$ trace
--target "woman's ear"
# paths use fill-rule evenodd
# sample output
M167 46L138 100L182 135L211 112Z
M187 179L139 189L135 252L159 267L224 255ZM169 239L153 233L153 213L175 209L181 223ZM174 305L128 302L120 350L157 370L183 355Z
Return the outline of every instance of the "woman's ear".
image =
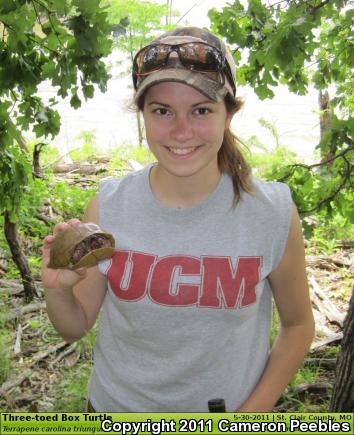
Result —
M230 126L232 120L236 112L237 111L230 111L232 112L227 112L225 123L225 130L227 130Z

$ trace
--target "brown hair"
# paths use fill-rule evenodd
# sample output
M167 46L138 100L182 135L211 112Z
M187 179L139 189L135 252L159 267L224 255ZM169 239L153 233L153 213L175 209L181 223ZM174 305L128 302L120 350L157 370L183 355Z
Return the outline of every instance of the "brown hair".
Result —
M241 150L241 146L245 146L240 140L229 128L225 131L222 145L218 153L218 164L220 172L228 174L232 179L234 194L233 207L235 207L240 199L242 190L249 193L253 192L251 181L251 173L252 171ZM241 108L243 104L242 99L233 97L229 94L227 94L224 100L227 112L237 113ZM145 97L144 93L138 100L136 104L139 111L143 111Z
M218 164L220 172L228 174L232 179L234 194L233 206L235 207L240 199L242 189L246 192L252 193L251 176L252 171L251 167L245 158L241 150L241 146L245 146L236 135L228 128L224 134L223 142L218 154ZM228 112L237 113L241 108L243 104L242 99L232 97L228 94L227 94L224 101Z

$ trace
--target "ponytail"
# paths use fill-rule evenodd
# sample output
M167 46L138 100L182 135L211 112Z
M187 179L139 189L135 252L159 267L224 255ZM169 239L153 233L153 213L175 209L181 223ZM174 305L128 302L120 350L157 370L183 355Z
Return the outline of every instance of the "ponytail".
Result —
M252 169L242 154L241 149L242 142L234 135L230 129L227 129L224 134L223 142L218 154L218 164L220 172L228 174L232 179L234 194L233 206L235 207L240 199L241 195L241 190L244 190L245 192L252 193L251 176ZM237 98L235 99L228 96L225 97L226 111L235 113L239 111L243 104L241 100Z

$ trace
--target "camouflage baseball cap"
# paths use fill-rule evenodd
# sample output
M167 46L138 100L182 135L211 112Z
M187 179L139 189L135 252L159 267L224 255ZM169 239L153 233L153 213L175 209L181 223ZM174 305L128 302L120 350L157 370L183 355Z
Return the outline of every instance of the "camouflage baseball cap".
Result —
M159 83L173 81L187 84L205 95L214 101L221 101L229 93L234 99L236 95L235 73L236 69L235 64L230 50L224 42L211 33L203 29L196 27L185 27L166 32L148 45L159 43L175 45L191 42L203 42L213 46L220 50L224 56L230 73L220 72L206 73L188 69L181 64L178 57L170 55L167 65L160 69L144 76L139 76L136 80L136 89L135 100L136 104L149 87Z

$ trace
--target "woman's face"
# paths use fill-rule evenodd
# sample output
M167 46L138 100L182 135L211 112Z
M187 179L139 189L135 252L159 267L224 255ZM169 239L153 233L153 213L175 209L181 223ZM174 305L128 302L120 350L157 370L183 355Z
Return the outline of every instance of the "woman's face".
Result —
M189 177L196 176L208 177L218 175L219 171L217 161L217 155L223 141L224 131L229 127L233 114L227 113L224 101L216 103L188 85L175 82L163 82L149 88L145 95L143 113L145 124L147 142L152 152L158 160L158 170L177 177Z

